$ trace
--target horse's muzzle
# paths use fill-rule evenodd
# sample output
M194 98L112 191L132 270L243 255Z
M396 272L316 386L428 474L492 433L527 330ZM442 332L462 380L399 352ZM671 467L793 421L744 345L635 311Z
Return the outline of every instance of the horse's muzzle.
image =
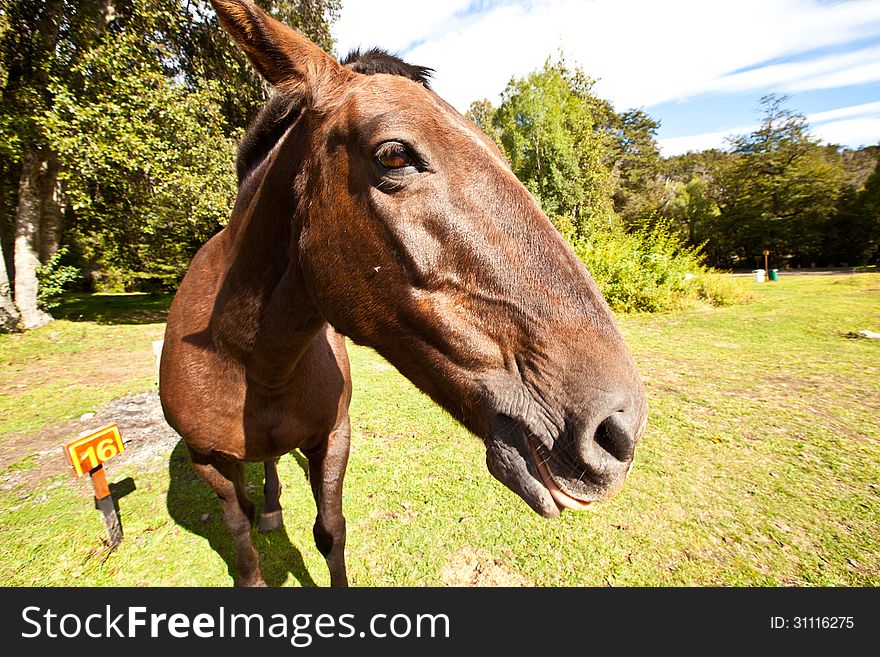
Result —
M576 421L567 422L565 430L558 436L540 436L527 430L525 422L503 415L495 417L490 435L487 439L487 465L491 474L522 497L535 511L546 517L556 517L563 509L581 510L598 501L610 499L622 489L633 463L636 445L646 426L647 408L643 398L639 397L627 407L618 408L598 421L582 425Z

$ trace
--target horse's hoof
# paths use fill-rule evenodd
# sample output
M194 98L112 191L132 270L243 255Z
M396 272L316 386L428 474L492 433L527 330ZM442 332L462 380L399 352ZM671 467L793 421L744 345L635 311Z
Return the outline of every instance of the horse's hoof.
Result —
M268 586L264 580L261 577L251 582L239 582L235 585L240 588L262 587L266 587Z
M277 510L277 511L261 513L259 518L258 527L258 532L267 532L283 527L283 510Z

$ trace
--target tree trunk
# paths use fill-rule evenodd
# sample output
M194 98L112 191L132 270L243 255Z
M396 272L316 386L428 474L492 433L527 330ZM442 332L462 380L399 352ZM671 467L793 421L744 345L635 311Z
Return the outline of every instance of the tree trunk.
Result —
M0 263L0 333L7 333L19 330L20 316L12 298L11 290L4 257L4 261Z
M42 174L40 182L41 188L40 210L41 216L39 244L39 252L41 261L45 263L58 251L63 223L64 207L63 192L59 178L61 164L56 153L50 152L46 160L45 169Z
M50 315L39 309L37 303L38 284L36 270L40 263L40 249L42 206L42 178L47 169L48 158L41 153L39 130L23 141L14 236L14 302L20 314L23 329L28 329L43 325L52 319ZM4 92L4 101L10 91L15 95L26 88L40 96L46 96L49 80L50 62L57 44L64 7L64 0L46 0L36 21L29 75L17 80L14 89L7 88ZM38 110L39 104L30 108L26 101L23 110L34 112Z
M20 321L20 317L13 300L9 273L12 267L13 240L11 231L7 230L9 213L7 189L5 188L10 172L6 161L0 164L0 173L3 177L0 189L0 333L6 333L18 330Z
M16 217L14 262L15 268L15 304L19 311L24 329L36 328L51 321L51 316L38 308L37 301L38 283L36 271L40 264L39 247L41 208L40 179L44 161L35 149L26 146L22 156L18 195L18 204Z

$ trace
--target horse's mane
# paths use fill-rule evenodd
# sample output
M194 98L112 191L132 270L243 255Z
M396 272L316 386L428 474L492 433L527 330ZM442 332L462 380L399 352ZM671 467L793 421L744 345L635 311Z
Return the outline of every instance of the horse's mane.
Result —
M363 53L358 49L353 50L343 59L341 63L355 72L367 75L380 74L390 74L404 77L414 81L430 89L429 80L433 73L433 69L408 63L398 57L378 48L373 48Z
M305 100L302 95L293 93L271 95L239 143L236 165L236 169L239 185L263 161L274 146L301 113ZM398 57L378 48L373 48L361 53L360 49L352 50L340 63L356 73L368 75L383 74L402 76L429 88L429 79L433 72L431 68L409 64Z

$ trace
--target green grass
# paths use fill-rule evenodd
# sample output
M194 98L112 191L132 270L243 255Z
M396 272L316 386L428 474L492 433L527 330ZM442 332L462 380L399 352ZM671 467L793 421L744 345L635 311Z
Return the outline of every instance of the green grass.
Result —
M539 586L593 585L878 586L880 578L880 343L845 336L862 329L880 330L880 275L783 277L776 283L748 284L756 300L751 304L686 313L625 316L619 319L646 382L651 407L649 427L637 453L637 462L624 493L589 512L543 521L486 472L483 447L372 351L351 348L354 381L352 454L345 484L349 575L355 585L438 585L471 553L486 567ZM0 491L0 585L229 585L233 551L213 496L192 472L179 445L163 468L110 470L113 482L131 477L136 488L119 500L125 534L122 546L111 554L102 545L103 526L90 501L88 485L59 475L37 488ZM291 454L280 459L286 529L255 538L269 585L328 584L326 568L310 537L314 508L300 459ZM115 332L130 329L161 332L161 324L119 325L108 306L108 325L56 322L43 330L0 342L4 362L15 362L25 377L34 365L62 367L32 393L35 405L45 392L57 407L77 407L54 385L67 358L80 358L84 340L100 355L104 339L121 351L149 336ZM249 469L249 479L260 500L259 468ZM117 385L138 388L139 375ZM24 415L14 422L37 426Z
M155 360L151 347L151 341L161 339L164 331L164 317L171 300L171 295L121 294L96 294L70 296L53 313L58 319L50 324L23 334L0 335L0 442L33 432L42 426L93 411L100 405L120 396L146 390L155 385Z

